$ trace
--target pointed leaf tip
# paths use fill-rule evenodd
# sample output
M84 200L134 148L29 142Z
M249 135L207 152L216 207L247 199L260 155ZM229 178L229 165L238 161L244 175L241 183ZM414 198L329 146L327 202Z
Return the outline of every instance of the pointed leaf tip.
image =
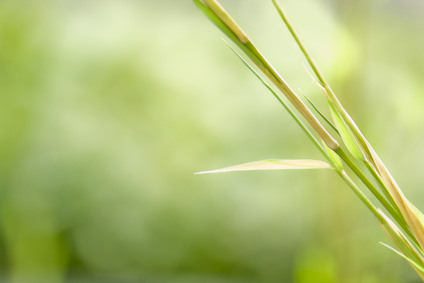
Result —
M332 168L329 164L325 162L314 160L263 160L237 165L215 170L199 172L194 174L221 173L235 171L242 171L265 170L273 170L296 169L317 169Z
M384 243L380 242L380 244L391 250L408 261L413 267L417 269L417 273L423 278L424 272L424 267L420 264L411 258L407 256L401 252L390 246Z

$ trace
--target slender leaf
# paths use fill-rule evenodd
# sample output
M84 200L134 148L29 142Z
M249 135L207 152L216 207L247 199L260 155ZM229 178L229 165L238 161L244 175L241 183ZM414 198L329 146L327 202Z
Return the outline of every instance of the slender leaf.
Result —
M240 27L231 17L223 7L217 1L213 0L203 0L206 4L222 21L238 38L243 44L248 43L250 40L244 32Z
M405 255L399 251L388 245L384 243L381 242L379 243L393 251L400 256L407 260L417 271L417 272L422 279L424 279L424 267L418 264L417 262L410 258Z
M293 169L315 169L332 168L329 164L321 161L313 160L279 160L265 160L247 163L215 170L200 172L194 174L220 173L235 171L241 171L264 170L270 170Z
M217 27L229 38L250 57L252 61L259 65L263 65L262 63L251 50L245 46L229 27L217 16L213 10L212 10L200 0L193 0L196 5Z
M309 98L304 94L305 99L309 102L314 109L324 120L336 133L340 135L339 131L338 130L332 122L323 114Z
M319 142L307 128L299 118L292 110L287 104L265 80L237 51L226 41L224 41L239 58L249 69L265 86L274 96L287 111L289 114L295 121L305 133L309 138L321 152L330 162L336 170L342 170L343 166L340 157L323 142L322 147ZM336 131L338 130L333 126Z
M373 157L377 167L377 169L383 181L385 186L389 192L400 211L404 219L407 223L413 235L418 242L422 251L424 248L424 224L423 220L422 213L417 213L417 209L412 204L405 196L388 170L379 157L371 147L371 153Z
M395 224L391 219L389 219L379 208L379 220L384 230L389 237L393 242L402 252L406 256L413 259L416 263L417 261L423 267L424 261L422 256L415 248L412 244Z
M338 130L347 148L352 155L357 159L363 161L365 160L365 156L355 137L352 133L350 129L347 125L344 120L336 109L334 105L331 101L328 101L332 116Z
M238 39L234 34L225 24L218 16L216 16L214 12L206 5L201 1L199 0L193 0L197 7L226 35L233 40L238 40Z
M334 107L339 111L340 115L344 120L350 128L349 133L352 131L359 141L368 158L370 158L370 154L368 148L365 144L366 140L365 138L353 120L346 111L341 104L334 92L329 85L319 68L311 54L303 43L286 14L280 5L277 0L272 0L273 3L283 21L297 43L302 52L316 75L321 85L324 89L329 101L335 103ZM360 157L364 154L361 150L362 154L356 156ZM357 142L355 138L354 142Z
M331 159L333 164L334 164L335 169L340 172L343 171L343 164L341 159L339 155L323 143L326 150L329 158Z

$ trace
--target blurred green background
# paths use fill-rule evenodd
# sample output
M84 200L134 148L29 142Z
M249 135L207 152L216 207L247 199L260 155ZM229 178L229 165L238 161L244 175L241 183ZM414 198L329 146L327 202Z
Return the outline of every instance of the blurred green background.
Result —
M284 110L220 40L221 34L195 7L192 1L150 0L95 1L91 0L31 1L0 0L0 282L17 283L96 282L214 283L263 282L331 283L420 282L407 262L377 242L390 243L373 217L332 171L309 171L237 172L219 175L196 175L192 173L267 158L322 158ZM343 102L397 179L407 195L419 208L424 209L424 151L422 145L424 134L424 3L418 0L283 0L282 4ZM305 61L279 19L270 0L221 0L293 87L306 93L321 107L325 107L325 99L303 67Z

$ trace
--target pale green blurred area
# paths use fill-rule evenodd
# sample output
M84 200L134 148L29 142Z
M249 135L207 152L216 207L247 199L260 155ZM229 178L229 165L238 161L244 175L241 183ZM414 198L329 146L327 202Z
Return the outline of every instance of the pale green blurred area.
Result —
M0 282L20 283L93 282L217 283L260 282L335 283L419 282L417 277L405 261L378 243L390 243L373 217L346 186L330 171L241 172L218 175L192 175L196 172L267 158L322 158L284 110L220 39L222 35L195 7L192 1L28 1L0 0ZM281 1L344 104L387 164L407 195L419 208L424 209L424 149L424 5L419 1L342 1L289 0ZM305 61L280 21L269 0L222 0L224 4L295 89L299 88L325 110L325 98L304 69Z

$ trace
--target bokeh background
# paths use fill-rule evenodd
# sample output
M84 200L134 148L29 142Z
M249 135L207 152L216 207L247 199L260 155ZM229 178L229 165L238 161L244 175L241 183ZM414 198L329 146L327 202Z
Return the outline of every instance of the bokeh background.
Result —
M326 171L237 172L218 175L192 175L196 172L267 158L322 158L284 110L220 39L222 35L195 7L192 1L113 0L109 1L81 0L35 1L0 0L0 282L15 283L105 282L204 283L292 282L303 283L375 283L420 282L405 260L377 243L389 241L373 217L333 172ZM282 4L343 102L388 166L409 198L420 208L424 210L424 149L424 3L418 0L283 0ZM274 10L270 0L221 0L293 87L304 92L320 107L325 107L324 95L312 83L304 67L305 61Z

